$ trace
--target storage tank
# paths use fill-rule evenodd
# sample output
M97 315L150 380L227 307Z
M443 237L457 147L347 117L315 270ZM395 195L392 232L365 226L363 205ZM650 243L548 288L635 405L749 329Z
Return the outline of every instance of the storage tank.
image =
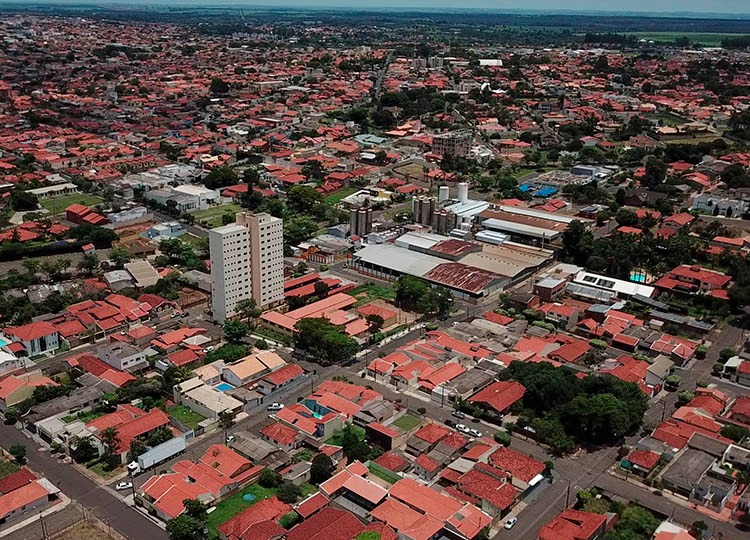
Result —
M468 202L468 183L464 182L458 183L458 200L460 203L464 203Z
M450 197L450 190L449 186L445 185L447 186L439 186L438 202L442 202L448 200Z

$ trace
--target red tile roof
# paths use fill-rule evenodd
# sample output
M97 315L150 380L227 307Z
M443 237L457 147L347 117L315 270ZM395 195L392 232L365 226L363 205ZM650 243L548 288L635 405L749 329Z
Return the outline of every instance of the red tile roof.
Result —
M279 530L276 534L282 534L286 531L276 523L282 516L292 511L292 507L289 504L281 502L276 496L270 498L261 500L237 514L228 521L218 527L219 532L223 535L228 538L235 536L244 540L261 540L257 530L251 531L256 525L269 521L275 523Z
M18 471L0 479L0 494L6 494L34 481L38 478L26 468L23 468Z
M304 374L304 370L297 364L289 364L263 377L264 380L274 385L279 385L294 379L295 378Z
M493 408L498 412L503 413L512 405L523 397L525 389L520 383L513 381L496 381L490 385L469 398L469 401L473 403L483 403Z
M450 431L447 427L434 423L429 423L414 433L414 436L431 444L436 443L450 433Z
M289 531L286 536L286 540L351 540L364 530L365 526L350 512L329 507L326 507Z
M10 327L6 328L6 333L15 337L21 341L30 341L47 336L56 334L59 331L51 324L43 321L39 321L16 327Z
M635 450L628 455L626 459L631 463L649 471L654 468L660 459L660 454L646 450Z
M301 502L296 508L296 512L305 519L324 507L328 505L328 500L322 493L318 492Z
M461 476L458 482L459 489L463 492L468 494L478 499L487 501L496 508L502 511L510 507L514 503L519 492L508 482L503 482L492 476L483 472L477 468L475 468Z
M507 447L501 447L489 456L489 463L498 468L527 483L537 476L543 473L546 465L529 456Z
M552 520L543 526L539 533L539 540L591 540L606 522L606 516L592 513L579 511L570 509L566 509Z
M297 432L292 428L278 422L277 422L265 427L260 430L260 433L271 440L276 442L281 445L286 446L293 444L297 436Z

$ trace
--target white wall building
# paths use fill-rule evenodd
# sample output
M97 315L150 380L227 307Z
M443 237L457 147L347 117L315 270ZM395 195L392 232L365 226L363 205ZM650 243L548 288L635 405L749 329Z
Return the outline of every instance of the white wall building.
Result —
M252 298L254 298L258 306L264 308L279 304L284 301L283 278L283 220L264 213L253 214L248 212L242 212L236 215L236 223L249 229Z
M250 232L246 227L235 224L231 224L209 230L209 247L211 266L212 309L214 319L221 323L228 317L232 316L238 302L251 297L250 244Z

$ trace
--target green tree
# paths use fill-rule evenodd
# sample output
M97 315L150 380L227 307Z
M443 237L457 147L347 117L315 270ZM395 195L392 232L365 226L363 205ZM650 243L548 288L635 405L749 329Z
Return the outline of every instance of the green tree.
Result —
M222 79L218 77L214 77L211 82L209 88L210 92L213 94L223 95L228 93L230 89L230 85Z
M79 270L85 273L85 275L92 276L99 268L100 262L98 256L94 253L88 253L83 255L77 266Z
M218 189L236 184L240 181L235 171L229 167L223 166L225 167L218 167L210 171L203 179L204 186L210 189Z
M120 444L120 440L117 428L115 427L108 427L100 432L100 439L104 447L104 458L109 463L110 467L114 467L118 448Z
M646 171L645 175L641 180L642 185L648 188L652 189L661 185L664 181L666 176L667 168L666 164L662 161L654 156L649 156L646 158L645 167Z
M313 237L318 232L318 225L311 218L304 216L297 215L284 221L284 237L285 243L289 246L295 246Z
M282 502L289 504L294 504L301 495L301 491L299 486L288 480L282 483L279 487L277 494L278 499Z
M222 429L230 429L234 426L235 422L236 413L232 411L225 411L220 414L219 418L219 422Z
M26 460L26 453L27 453L25 445L21 444L14 444L10 447L9 452L13 457L16 463L20 465L24 464Z
M510 446L512 441L512 437L510 433L504 431L500 431L494 434L494 440L504 446Z
M235 307L235 311L239 314L242 319L253 319L259 317L261 313L261 310L257 308L256 300L252 298L248 298L242 300L237 303Z
M248 330L247 326L243 321L227 320L223 326L224 337L229 343L234 344L241 343L243 339L247 336Z
M321 204L323 199L322 194L313 187L303 185L301 186L295 186L290 189L287 194L287 205L294 214L309 215L317 205Z
M750 436L750 431L746 428L732 424L727 424L722 427L720 431L721 435L734 441L739 443L740 442L747 437Z
M15 190L11 192L10 203L11 209L18 211L32 211L38 209L38 200L36 195L22 190Z
M262 486L268 488L274 488L279 486L282 482L282 477L276 472L271 469L266 468L261 472L259 476L258 483Z
M8 407L4 412L4 423L7 425L11 425L15 424L19 421L20 417L20 413L16 407Z
M332 474L335 470L333 462L329 456L323 453L319 453L312 460L310 472L310 483L317 485L331 478Z
M383 317L377 314L371 314L366 316L366 320L369 326L369 331L374 334L380 331L384 325L384 321Z
M122 248L113 248L110 252L109 257L110 261L116 266L114 267L121 269L126 263L130 262L131 258L130 253L126 250Z
M168 521L166 525L166 532L171 540L204 540L205 536L203 532L206 525L184 513Z
M349 360L355 355L359 348L357 342L348 336L343 327L334 325L324 318L308 318L299 320L295 327L297 331L294 337L295 347L313 358L328 364L337 364Z
M92 460L98 456L98 450L91 441L90 437L85 437L83 438L77 438L71 446L71 457L78 463L86 463Z

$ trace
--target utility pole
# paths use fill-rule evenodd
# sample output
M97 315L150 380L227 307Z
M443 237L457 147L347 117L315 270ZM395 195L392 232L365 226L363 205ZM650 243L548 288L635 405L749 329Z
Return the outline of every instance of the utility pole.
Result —
M48 537L44 521L44 517L41 510L39 510L39 516L42 532L42 536L43 540L47 540Z

